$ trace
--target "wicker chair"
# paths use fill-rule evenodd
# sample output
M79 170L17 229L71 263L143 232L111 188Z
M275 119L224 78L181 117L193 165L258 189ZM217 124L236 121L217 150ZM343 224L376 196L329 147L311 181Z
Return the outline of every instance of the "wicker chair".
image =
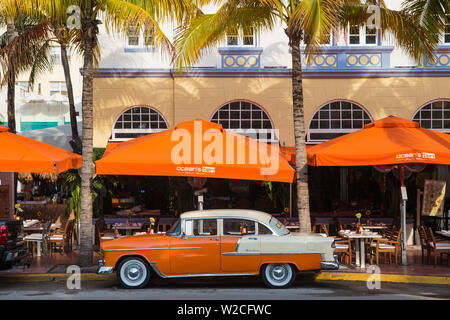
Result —
M430 228L429 226L427 235L428 237L428 243L430 247L430 252L433 254L434 258L434 265L438 264L437 263L437 258L439 253L439 255L442 263L442 256L443 254L447 254L447 264L448 262L448 256L450 253L450 242L446 241L443 241L436 238L431 227Z
M373 257L375 256L377 266L379 263L379 258L380 254L383 254L386 262L386 254L389 254L389 263L392 263L392 254L396 255L395 256L395 264L399 263L398 262L398 256L399 252L401 252L400 248L401 234L402 229L400 227L398 230L390 235L389 238L372 238L369 246L370 262L372 265L373 261Z

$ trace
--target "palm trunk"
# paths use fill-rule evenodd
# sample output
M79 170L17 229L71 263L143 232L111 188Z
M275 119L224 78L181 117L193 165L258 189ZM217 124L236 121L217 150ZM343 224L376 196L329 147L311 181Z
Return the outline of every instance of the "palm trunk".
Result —
M65 43L60 43L61 49L61 59L65 77L66 85L68 93L69 105L70 118L72 137L72 141L78 139L79 135L77 125L76 112L74 102L73 90L67 54L67 49Z
M92 265L93 253L92 220L93 213L92 196L93 162L93 68L93 51L96 35L94 22L91 20L84 20L82 24L82 44L84 48L83 82L82 97L82 152L81 185L80 231L80 245L78 263L81 267ZM87 14L84 16L91 16Z
M14 64L9 57L8 62L8 71L7 94L7 110L8 122L9 132L16 133L15 105L15 69ZM15 27L13 23L8 22L7 27L7 33L8 43L10 43L14 40L15 36L14 31L15 33Z
M302 71L300 51L300 41L290 39L290 41L292 52L292 79L293 101L293 109L294 131L295 138L296 160L297 204L300 228L300 232L311 232L311 226L309 202L308 173L306 151L306 143L305 138L306 134L304 116L303 94Z

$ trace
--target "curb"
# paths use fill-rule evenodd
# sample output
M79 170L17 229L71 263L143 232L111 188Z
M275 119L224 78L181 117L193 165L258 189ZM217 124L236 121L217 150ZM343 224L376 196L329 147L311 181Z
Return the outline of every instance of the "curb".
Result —
M383 274L377 275L370 273L355 273L333 272L321 272L314 278L315 280L338 281L338 280L345 281L375 281L377 276L381 277L378 280L382 282L403 283L428 284L437 285L450 285L450 277L440 276L426 276L410 275L388 274Z
M17 283L26 282L39 282L62 281L67 281L68 278L74 274L66 273L48 273L46 274L8 274L0 275L0 282L13 282ZM107 281L116 280L116 274L101 275L94 273L81 273L81 280L102 280Z
M430 284L433 285L450 285L450 277L438 276L425 276L409 275L387 274L380 274L379 281L383 282L400 283ZM63 273L46 274L4 274L0 275L0 282L12 282L16 283L29 282L39 282L62 281L66 281L73 274ZM370 281L375 281L377 275L373 274L363 273L326 272L322 272L314 277L314 280L333 281L361 281L365 282ZM81 280L88 281L95 280L112 281L116 280L116 275L114 274L101 275L94 273L81 273Z

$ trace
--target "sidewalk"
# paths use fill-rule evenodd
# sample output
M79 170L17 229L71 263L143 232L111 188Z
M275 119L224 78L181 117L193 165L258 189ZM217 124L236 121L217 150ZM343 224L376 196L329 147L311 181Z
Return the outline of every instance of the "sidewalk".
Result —
M422 264L420 246L408 246L408 265L404 266L392 264L392 265L382 263L378 266L381 272L380 277L380 281L404 283L416 283L431 284L450 285L450 262L447 262L445 255L442 263L435 265ZM77 264L77 251L71 253L62 255L59 253L54 253L51 259L49 266L45 267L42 257L35 257L30 268L17 267L7 270L0 270L0 283L4 281L25 282L31 282L54 281L66 280L71 274L66 272L68 266ZM328 281L367 281L374 278L373 271L367 269L362 269L351 266L341 265L339 270L333 271L323 271L315 274L314 279ZM95 274L97 267L93 267L81 270L81 280L116 280L116 274L102 275ZM93 261L96 265L101 256L95 251Z
M434 266L434 260L430 258L430 264L422 264L421 250L420 246L408 246L407 251L407 266L391 264L385 264L383 258L378 266L380 270L380 281L406 283L417 283L450 285L450 262L444 254L442 263L438 258L438 264ZM352 266L341 265L338 271L323 271L314 279L318 280L335 280L358 281L366 281L370 279L374 279L374 269L370 269L370 261L366 261L366 269L357 268ZM426 252L424 252L425 256L424 258L426 261Z

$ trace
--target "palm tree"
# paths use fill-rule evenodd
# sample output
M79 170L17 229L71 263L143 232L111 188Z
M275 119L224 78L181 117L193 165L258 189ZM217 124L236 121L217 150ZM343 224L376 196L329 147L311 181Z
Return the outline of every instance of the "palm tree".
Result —
M215 14L204 14L200 12L196 17L182 26L179 30L176 41L176 54L175 65L179 70L192 65L198 60L205 50L211 49L226 38L227 32L232 34L241 29L254 28L259 31L266 29L271 30L280 20L283 24L285 32L288 38L292 62L292 83L293 111L296 157L297 205L301 232L309 232L311 228L309 205L308 178L305 138L306 131L304 117L302 70L300 46L302 42L306 45L305 52L308 57L320 50L320 43L329 37L332 31L349 23L361 25L366 24L371 15L368 11L370 5L374 5L378 1L368 1L364 4L359 0L225 0L221 2L214 1L215 4L220 3L220 7ZM434 45L427 33L420 27L415 19L405 11L396 11L388 10L383 0L380 4L380 27L393 34L398 45L406 49L407 53L419 60L423 54L431 55Z
M79 140L73 91L67 52L67 47L70 43L73 33L64 24L63 20L51 19L46 19L44 16L44 21L31 25L18 36L8 43L0 52L0 59L7 61L8 55L12 52L21 52L17 57L17 62L25 66L31 66L30 79L30 87L32 88L35 78L39 75L52 70L51 63L48 62L49 48L52 42L60 45L61 59L61 63L63 67L68 95L70 120L71 124L72 140L77 141ZM33 48L46 48L40 51L38 56L31 52ZM42 59L47 60L43 63Z
M49 19L60 19L67 16L66 12L69 7L78 7L80 15L80 28L72 39L74 45L83 56L82 121L83 125L82 140L82 167L80 171L81 180L80 245L78 264L82 266L91 265L93 249L92 244L92 179L94 174L93 155L93 78L95 71L95 53L98 49L98 39L100 19L104 21L108 30L112 30L121 34L126 34L132 25L138 32L143 29L147 30L145 36L146 42L152 34L152 45L158 45L169 51L173 48L171 43L158 24L173 19L179 22L191 15L197 8L187 0L161 0L157 1L143 0L93 0L89 1L81 0L0 0L0 4L5 5L9 8L13 7L12 2L19 5L21 10L29 16L45 16Z

